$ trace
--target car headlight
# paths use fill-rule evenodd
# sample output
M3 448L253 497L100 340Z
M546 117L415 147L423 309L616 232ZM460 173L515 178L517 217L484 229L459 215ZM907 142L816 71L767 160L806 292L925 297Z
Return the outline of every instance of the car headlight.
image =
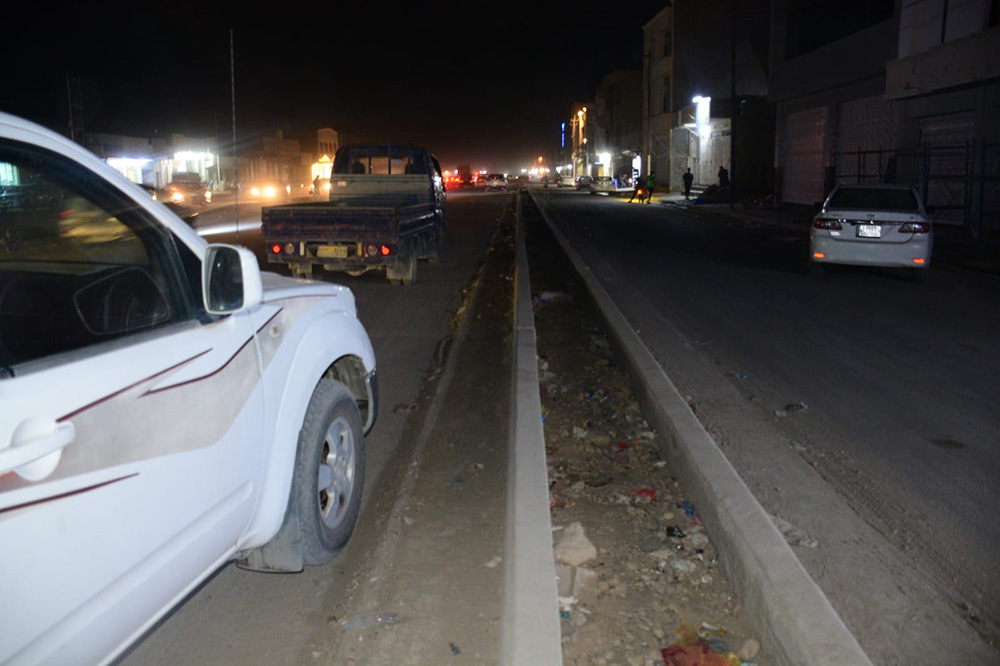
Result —
M179 202L183 201L184 197L183 193L178 191L174 191L172 194L172 200L179 203Z
M260 192L259 188L255 187L252 187L251 192L252 196L259 196Z
M276 189L272 186L266 186L264 192L265 196L269 198L274 197L276 193Z

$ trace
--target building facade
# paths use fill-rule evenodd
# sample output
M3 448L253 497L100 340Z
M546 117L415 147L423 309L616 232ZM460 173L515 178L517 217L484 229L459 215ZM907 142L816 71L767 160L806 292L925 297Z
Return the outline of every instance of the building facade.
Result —
M835 184L843 182L896 182L914 185L935 210L935 222L967 226L971 231L997 225L998 197L996 181L1000 135L1000 31L995 1L967 0L960 3L935 0L904 4L888 0L856 2L773 0L770 75L771 97L777 104L775 163L776 185L781 201L806 204L821 200ZM814 29L825 18L837 17L836 28Z

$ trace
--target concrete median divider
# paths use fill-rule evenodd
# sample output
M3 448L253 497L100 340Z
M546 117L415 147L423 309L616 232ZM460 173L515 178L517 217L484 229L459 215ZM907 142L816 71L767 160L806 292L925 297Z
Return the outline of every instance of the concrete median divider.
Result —
M870 660L743 481L594 275L554 223L555 214L543 199L535 197L535 202L557 240L577 270L614 337L623 362L634 377L646 419L661 435L665 450L689 497L693 500L711 538L719 550L722 567L745 608L754 619L761 643L774 663L782 666L803 665L871 666ZM522 359L519 342L515 369L518 374L518 411L522 378L535 380L534 397L538 402L536 358ZM525 259L519 242L518 275ZM518 282L518 312L519 318L523 290ZM557 663L507 661L503 663ZM528 292L527 316L531 314ZM551 563L551 542L547 558ZM546 525L550 524L546 507Z
M537 350L527 258L521 225L520 192L518 202L516 292L514 335L513 391L506 504L503 613L501 623L501 665L506 666L553 666L562 663L561 639L544 439L538 381Z

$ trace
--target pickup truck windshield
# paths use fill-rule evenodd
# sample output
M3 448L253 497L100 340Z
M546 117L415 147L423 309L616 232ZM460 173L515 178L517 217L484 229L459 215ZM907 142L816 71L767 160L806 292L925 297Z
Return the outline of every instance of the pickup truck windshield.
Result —
M406 146L378 145L366 145L362 146L346 146L337 151L333 172L339 174L409 175L420 174L427 174L427 161L424 153L418 149Z

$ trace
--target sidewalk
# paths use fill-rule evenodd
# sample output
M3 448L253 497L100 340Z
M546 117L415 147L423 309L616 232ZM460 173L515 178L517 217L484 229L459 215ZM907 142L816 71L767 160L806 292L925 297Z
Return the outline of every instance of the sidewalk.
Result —
M995 232L989 233L980 241L971 238L968 230L961 226L937 223L934 227L935 241L933 261L936 265L1000 276L1000 233ZM662 205L679 207L702 213L709 213L800 233L807 234L814 215L811 208L803 205L787 204L779 208L751 207L742 202L732 208L727 204L695 204L695 198L687 199L679 192L654 194L653 200Z

